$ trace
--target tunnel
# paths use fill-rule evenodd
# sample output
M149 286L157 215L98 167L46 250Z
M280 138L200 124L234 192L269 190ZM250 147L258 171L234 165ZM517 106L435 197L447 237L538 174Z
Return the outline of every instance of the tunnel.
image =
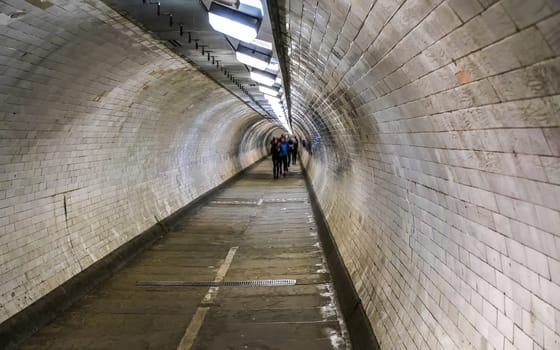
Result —
M0 0L0 348L11 349L437 349L560 350L560 1L554 0L263 0L261 33L277 63L284 117L276 117L249 78L249 68L235 60L236 41L208 26L211 0ZM288 133L299 138L298 159L285 178L272 179L270 139ZM142 286L141 264L155 281L208 281L209 287ZM293 282L294 286L239 287L234 284L268 280ZM150 320L109 312L133 307L139 315L150 306ZM102 329L128 337L126 348L116 339L106 340ZM103 299L110 289L122 294L127 296ZM235 7L239 1L220 1L220 6ZM98 331L76 339L87 327ZM181 263L183 276L170 276ZM299 301L288 308L289 297Z

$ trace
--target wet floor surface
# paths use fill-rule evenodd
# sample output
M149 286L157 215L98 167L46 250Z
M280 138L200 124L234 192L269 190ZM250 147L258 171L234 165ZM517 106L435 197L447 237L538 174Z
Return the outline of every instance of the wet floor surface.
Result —
M320 245L309 199L299 166L291 165L288 177L272 180L271 160L265 160L215 196L195 213L182 219L172 231L96 290L88 295L22 345L21 349L160 349L202 350L249 349L306 349L349 349L346 335L338 316L331 280ZM296 285L268 286L138 286L137 282L142 281L148 284L173 282L226 282L271 279L296 279Z

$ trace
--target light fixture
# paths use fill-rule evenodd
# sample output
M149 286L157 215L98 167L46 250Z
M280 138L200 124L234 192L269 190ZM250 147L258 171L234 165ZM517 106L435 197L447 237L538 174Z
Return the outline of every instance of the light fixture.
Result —
M271 55L252 49L244 45L239 44L236 52L236 58L241 62L252 67L259 68L257 69L263 70L267 68L271 59Z
M265 71L256 69L252 69L250 73L250 77L255 81L264 85L269 86L273 86L275 82L276 75L273 74Z
M261 85L258 86L264 88L260 91L264 93L266 99L267 96L268 97L280 98L281 92L278 88L277 86L270 87L266 87ZM267 91L265 92L261 91L263 90Z
M266 68L271 71L276 72L280 69L280 65L279 67L278 62L270 62L270 64Z
M239 5L238 9L244 12L255 16L262 17L263 13L263 9L262 2L259 0L239 0Z
M281 104L280 98L278 97L276 97L268 95L265 94L264 97L265 97L267 101L277 103L277 104Z
M282 108L282 106L279 100L274 100L274 97L269 98L271 99L267 99L267 103L271 106L276 108Z
M272 43L270 42L259 39L253 39L251 43L256 46L266 49L268 51L272 51Z
M279 94L279 89L275 89L274 87L268 87L259 85L259 91L267 95L274 96L278 96Z
M277 115L278 120L283 127L287 130L290 135L294 134L293 133L293 132L290 125L289 124L285 116L284 115L280 116Z
M261 22L260 18L251 15L214 2L212 2L209 11L209 22L213 29L239 40L249 42L256 38Z
M269 102L271 109L277 114L283 114L283 110L281 106L277 104L270 102Z

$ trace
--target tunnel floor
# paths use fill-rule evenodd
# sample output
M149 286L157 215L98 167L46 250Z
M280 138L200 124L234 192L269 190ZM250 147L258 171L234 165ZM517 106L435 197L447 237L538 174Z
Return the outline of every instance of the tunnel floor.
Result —
M350 349L350 344L337 310L331 278L327 270L302 172L298 165L291 165L288 177L273 181L270 158L254 167L232 184L226 187L193 214L183 218L163 237L118 273L83 298L24 343L21 349L231 349ZM296 285L270 286L223 286L217 287L152 285L166 281L185 282L221 282L221 275L224 282L272 279L296 279ZM138 285L139 281L149 285Z

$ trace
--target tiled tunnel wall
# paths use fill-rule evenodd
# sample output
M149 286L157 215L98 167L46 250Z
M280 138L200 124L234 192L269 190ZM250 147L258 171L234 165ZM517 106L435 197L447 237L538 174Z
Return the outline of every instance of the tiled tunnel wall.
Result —
M41 9L30 3L46 7L47 3L7 0L0 3L0 323L105 255L262 157L266 151L264 140L274 128L233 96L201 74L149 36L98 1L53 1L53 6Z
M319 201L382 349L560 349L560 2L555 0L445 0L382 0L372 1L280 0L282 27L291 34L283 38L290 61L292 110L299 133L312 142L313 154L303 154Z

